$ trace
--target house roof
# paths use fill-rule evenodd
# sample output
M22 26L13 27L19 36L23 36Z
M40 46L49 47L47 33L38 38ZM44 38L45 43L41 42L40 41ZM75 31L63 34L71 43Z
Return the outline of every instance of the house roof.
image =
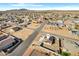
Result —
M8 45L9 45L14 42L15 42L14 37L10 36L9 37L1 41L0 42L0 49L2 49L2 48L7 46Z
M56 39L54 36L50 36L49 40L52 41Z

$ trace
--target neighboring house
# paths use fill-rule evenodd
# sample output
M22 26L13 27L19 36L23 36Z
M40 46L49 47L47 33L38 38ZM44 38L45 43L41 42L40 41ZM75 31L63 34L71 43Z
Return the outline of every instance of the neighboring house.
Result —
M6 38L5 39L0 41L0 50L5 49L11 46L14 41L15 43L14 37L10 36Z
M71 32L76 35L79 35L79 30L73 29L72 28Z
M14 27L12 28L15 32L21 30L23 29L20 27Z
M53 22L49 21L48 24L53 26L54 27L63 27L64 26L64 22L62 20L59 20L55 21L51 21Z
M13 36L9 35L0 35L0 51L3 51L5 54L8 53L12 52L22 41L22 40Z
M64 25L64 24L63 20L59 20L58 19L57 24L59 27L63 27Z
M79 24L79 19L75 19L74 18L73 23Z
M74 24L73 20L65 20L64 23L66 27L67 29L68 27L68 30L72 32L72 31L75 27L75 22Z

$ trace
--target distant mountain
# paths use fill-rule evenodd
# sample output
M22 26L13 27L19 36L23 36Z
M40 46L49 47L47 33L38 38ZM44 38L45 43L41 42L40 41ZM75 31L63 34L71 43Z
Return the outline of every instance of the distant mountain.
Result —
M28 11L28 9L13 9L11 10L5 10L8 11Z
M21 11L27 11L29 9L18 9Z

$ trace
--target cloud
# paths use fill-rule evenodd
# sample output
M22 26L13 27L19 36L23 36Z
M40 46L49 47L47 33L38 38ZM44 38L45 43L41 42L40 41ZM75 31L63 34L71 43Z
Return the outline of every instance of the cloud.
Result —
M4 9L4 7L0 8L0 10L15 9L17 9L26 8L32 10L79 10L79 9L78 5L65 5L61 4L64 6L56 5L58 6L53 6L52 4L50 5L38 3L12 3L12 5L11 3L9 7L5 7Z
M19 3L15 4L10 5L12 6L25 6L25 4L23 3Z
M44 5L40 4L30 4L20 3L16 3L18 4L13 4L10 6L18 6L16 7L21 6L26 6L35 7L39 6L37 7L42 6Z
M48 6L46 7L41 9L41 10L45 9L43 10L79 10L79 7L77 6L71 5L67 6L69 5L65 6L58 6L54 7L50 6L52 7Z
M28 7L26 8L33 10L31 9L36 10L79 10L79 7L77 6L71 5L67 6L69 5L63 6L56 6L54 7L42 4L37 3L39 4L31 3L26 3L28 4L24 3L17 3L10 5L16 7L17 7L21 6L19 7Z
M74 8L70 7L52 7L54 8L50 7L45 7L47 8L28 8L31 10L79 10L79 8L77 7L72 7Z
M79 10L79 7L73 6L66 6L62 7L56 7L52 9L61 10Z
M41 4L32 4L29 6L44 6Z

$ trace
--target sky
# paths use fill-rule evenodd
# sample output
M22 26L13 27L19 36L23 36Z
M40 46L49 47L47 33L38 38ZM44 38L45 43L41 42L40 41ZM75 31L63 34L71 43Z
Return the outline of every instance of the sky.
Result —
M79 3L0 3L0 9L1 11L15 9L23 9L36 10L79 10Z

